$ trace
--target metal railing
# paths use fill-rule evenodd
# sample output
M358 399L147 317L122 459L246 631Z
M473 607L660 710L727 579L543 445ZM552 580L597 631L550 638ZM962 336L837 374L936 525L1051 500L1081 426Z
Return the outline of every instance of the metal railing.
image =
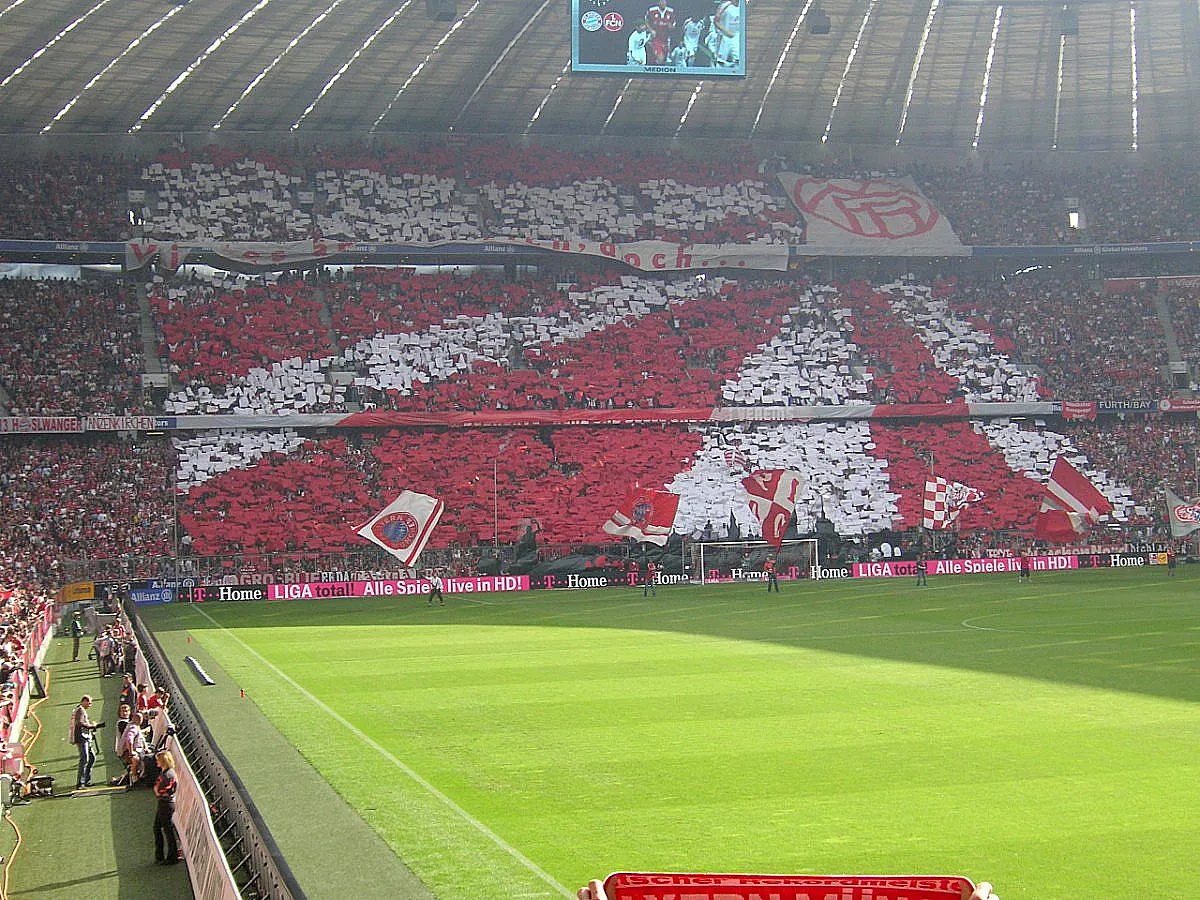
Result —
M126 608L154 683L170 690L172 699L170 714L176 737L209 805L218 839L243 897L247 900L304 900L305 894L296 881L245 786L223 753L169 664L156 638L139 619L134 604L128 603Z

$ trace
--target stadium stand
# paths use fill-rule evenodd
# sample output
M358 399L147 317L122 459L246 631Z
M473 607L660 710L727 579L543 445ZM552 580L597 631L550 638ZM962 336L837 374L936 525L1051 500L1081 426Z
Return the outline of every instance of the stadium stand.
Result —
M211 146L196 153L171 152L142 168L142 185L151 193L147 231L162 239L293 240L315 237L391 242L520 238L630 240L653 237L680 242L800 242L804 232L798 216L756 172L754 162L713 167L673 156L653 160L581 155L534 147L518 149L506 143L486 142L457 153L447 148L371 152L355 146L285 156L259 151L241 153Z
M368 147L354 143L289 151L216 147L167 151L144 163L109 156L52 156L9 164L0 183L0 231L10 236L67 240L119 240L131 234L127 188L146 190L146 201L136 211L148 234L160 239L286 241L317 237L382 242L469 240L491 237L615 240L658 239L683 242L803 243L804 224L768 173L782 168L828 177L888 177L835 160L818 166L759 159L747 148L734 148L722 161L701 161L673 153L606 155L482 140L459 146ZM1200 238L1196 170L1187 166L1054 168L984 164L953 167L916 166L911 173L967 244L1011 245L1168 241ZM1068 209L1081 212L1080 229L1068 225Z
M138 307L130 286L114 281L85 281L2 279L0 283L0 383L10 398L13 415L69 415L99 412L136 413L150 410L150 400L143 395L140 378L144 370L140 347Z
M1194 288L1172 288L1167 291L1167 299L1177 342L1182 357L1189 365L1189 385L1192 391L1200 390L1200 329L1200 298Z
M49 154L39 158L6 158L0 173L0 236L36 240L120 240L130 235L126 190L135 184L136 170L131 161L111 156Z
M1084 397L1149 398L1165 397L1170 390L1162 372L1168 356L1163 330L1151 298L1141 295L1110 295L1096 290L1083 281L1050 277L1001 282L962 282L949 305L965 319L982 318L1006 347L1014 348L1023 362L1039 370L1040 396L1066 399Z
M0 443L0 496L5 514L0 521L0 581L46 592L54 591L68 578L71 561L89 560L93 576L158 575L164 557L172 553L172 455L168 444L148 441L133 442L92 437L11 437Z
M156 281L150 302L158 318L173 377L185 386L194 383L222 386L230 379L298 355L311 359L329 355L331 350L321 318L321 303L303 280L284 278L266 283L259 279L222 279L230 285L198 283L171 285Z

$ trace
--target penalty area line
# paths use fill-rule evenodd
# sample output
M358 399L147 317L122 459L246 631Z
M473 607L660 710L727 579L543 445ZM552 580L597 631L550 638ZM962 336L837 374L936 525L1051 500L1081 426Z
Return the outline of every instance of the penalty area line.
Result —
M192 610L205 618L285 682L411 779L528 870L564 897L575 898L575 892L569 890L527 857L420 775L391 752L301 685L203 610L191 605Z

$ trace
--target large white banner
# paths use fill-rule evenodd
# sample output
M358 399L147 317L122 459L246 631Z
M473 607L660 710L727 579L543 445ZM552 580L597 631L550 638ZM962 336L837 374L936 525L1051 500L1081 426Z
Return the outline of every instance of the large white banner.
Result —
M787 271L789 258L789 247L782 244L678 244L652 240L623 243L613 243L593 241L531 240L516 243L551 251L596 256L616 260L643 271L671 271L717 269L737 269Z
M961 243L948 222L910 177L899 177L888 181L816 178L792 173L780 173L778 177L788 196L806 221L806 243L798 249L804 255L947 256L968 256L971 250Z
M511 248L510 253L530 248L543 251L601 257L621 262L641 271L669 271L730 269L787 271L790 249L784 244L680 244L652 240L622 243L581 240L530 240L499 239L482 242L474 249L483 253L500 248ZM277 243L235 242L182 244L140 239L126 242L125 269L133 271L154 263L162 272L173 273L193 254L205 254L210 263L228 262L240 268L281 268L300 263L317 261L345 253L394 253L406 250L432 250L454 246L460 253L465 245L461 242L448 241L398 244L371 244L317 240Z

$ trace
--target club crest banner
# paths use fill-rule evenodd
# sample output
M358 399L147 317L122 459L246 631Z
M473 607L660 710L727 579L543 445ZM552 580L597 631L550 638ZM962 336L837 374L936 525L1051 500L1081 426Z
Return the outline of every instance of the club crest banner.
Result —
M886 181L846 179L821 179L793 173L780 173L778 178L792 202L805 219L807 240L799 252L808 255L875 255L968 256L971 251L959 241L950 224L910 177L900 177Z

